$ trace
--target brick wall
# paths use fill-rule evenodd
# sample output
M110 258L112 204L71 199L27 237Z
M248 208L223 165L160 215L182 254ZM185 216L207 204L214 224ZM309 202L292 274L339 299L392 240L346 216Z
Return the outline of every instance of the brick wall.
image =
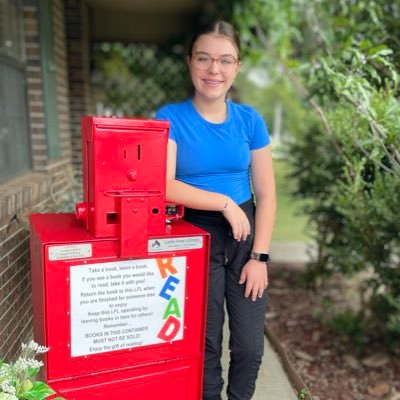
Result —
M17 355L21 343L32 337L32 318L28 213L33 210L45 210L57 203L64 194L69 192L73 184L71 173L70 117L69 113L67 60L65 40L64 1L56 0L52 4L57 84L57 104L59 115L59 128L61 151L61 157L49 160L47 153L47 144L45 128L44 109L42 98L42 76L41 71L37 8L28 4L23 8L26 49L26 62L27 96L32 162L32 171L0 186L0 357L10 361Z
M24 28L26 48L26 75L28 91L27 90L28 102L28 118L31 136L31 147L32 167L34 171L45 171L48 162L47 151L47 142L45 132L45 122L43 96L42 89L43 83L42 78L40 56L39 35L39 31L37 11L36 7L30 7L26 6L24 9Z
M71 138L72 150L72 162L75 176L78 182L81 180L81 121L80 123L81 116L86 115L91 113L90 104L90 87L89 64L89 56L90 52L89 45L89 30L88 11L86 5L81 0L65 0L65 7L67 49L69 69L69 93L70 115Z

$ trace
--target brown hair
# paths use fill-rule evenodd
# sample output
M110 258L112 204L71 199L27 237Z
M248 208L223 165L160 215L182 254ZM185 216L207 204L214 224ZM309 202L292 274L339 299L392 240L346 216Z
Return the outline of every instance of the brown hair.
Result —
M197 40L201 35L208 34L217 34L226 37L231 40L236 47L238 52L238 57L240 60L240 41L234 27L229 23L225 21L219 20L199 27L193 36L190 42L188 52L189 57L191 57L194 45Z

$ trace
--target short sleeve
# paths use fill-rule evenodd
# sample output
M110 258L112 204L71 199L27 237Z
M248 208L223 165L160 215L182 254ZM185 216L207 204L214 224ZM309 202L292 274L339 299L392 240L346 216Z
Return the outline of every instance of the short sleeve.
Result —
M158 120L165 120L169 121L170 124L169 139L173 140L176 142L177 141L176 136L176 130L175 132L173 113L168 106L164 106L162 107L156 111L155 119Z
M261 115L255 110L253 110L251 129L252 131L252 135L250 145L250 150L256 150L266 146L270 144L270 137L267 125Z

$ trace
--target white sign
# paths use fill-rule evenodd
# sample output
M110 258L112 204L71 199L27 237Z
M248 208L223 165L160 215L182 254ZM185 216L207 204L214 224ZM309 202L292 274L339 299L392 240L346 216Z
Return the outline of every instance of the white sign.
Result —
M148 251L149 253L169 251L183 250L194 249L198 249L203 247L203 236L193 236L191 237L178 237L158 239L150 239L148 242Z
M71 356L73 357L99 353L178 340L183 338L185 288L186 268L186 257L171 257L136 260L130 260L73 266L70 269L71 333Z
M67 245L50 246L49 249L48 257L50 261L71 259L84 258L88 258L92 256L92 244L87 244Z

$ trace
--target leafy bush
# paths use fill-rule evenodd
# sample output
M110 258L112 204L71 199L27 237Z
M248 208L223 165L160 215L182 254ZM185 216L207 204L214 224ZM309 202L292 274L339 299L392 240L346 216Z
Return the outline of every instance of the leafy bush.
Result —
M367 283L364 295L368 297L369 310L374 318L370 318L368 313L362 314L366 321L358 321L357 329L367 325L377 334L384 332L390 337L400 337L400 156L400 138L399 131L400 111L398 81L400 44L392 32L400 16L400 6L389 1L330 2L326 0L312 3L300 0L250 0L246 7L237 5L237 20L249 47L249 54L255 54L255 59L265 58L272 59L296 90L309 114L308 121L299 120L298 129L293 134L288 156L298 180L297 195L312 200L306 211L317 233L318 257L315 263L310 265L309 276L314 277L339 272L350 275L360 270L373 268L374 273Z

